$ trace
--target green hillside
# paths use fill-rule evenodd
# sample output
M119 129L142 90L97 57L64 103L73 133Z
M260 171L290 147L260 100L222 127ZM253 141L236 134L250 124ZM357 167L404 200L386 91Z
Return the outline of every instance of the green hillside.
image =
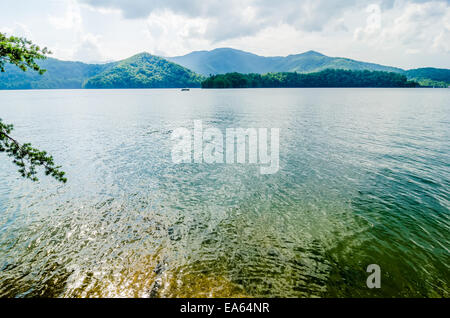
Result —
M193 87L200 87L200 84L203 79L202 77L183 67L159 57L146 53L142 53L122 61L87 80L83 86L85 88L170 88Z
M423 86L440 87L446 87L450 86L450 69L425 68L420 68L416 69L405 71L405 75L409 78L414 80L418 82Z
M361 62L346 58L330 57L314 51L311 51L295 55L290 55L285 58L281 59L279 63L275 64L274 69L279 72L294 72L305 73L318 72L327 69L361 70L363 70L393 72L401 72L401 69L372 63Z
M48 71L44 75L40 75L36 72L29 71L24 72L17 67L12 65L6 65L4 73L0 73L0 89L77 89L81 88L85 80L97 74L114 65L116 63L102 64L88 64L77 62L62 61L56 59L50 58L38 62L39 65Z

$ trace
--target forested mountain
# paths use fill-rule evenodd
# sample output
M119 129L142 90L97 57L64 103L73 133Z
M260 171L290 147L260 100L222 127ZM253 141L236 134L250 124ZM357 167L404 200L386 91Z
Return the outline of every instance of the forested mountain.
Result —
M6 65L4 73L0 73L0 89L77 89L81 88L85 80L97 74L114 65L116 63L102 64L87 64L79 62L75 62L63 61L51 58L37 62L39 65L48 71L44 75L40 75L36 72L30 71L24 72L16 66L10 65Z
M212 74L223 74L232 72L249 73L258 73L262 74L274 71L273 65L279 63L282 58L280 57L264 57L238 50L225 48L221 48L210 51L196 51L183 56L166 58L185 67L205 76L208 76Z
M275 88L282 87L286 88L299 87L417 87L418 83L407 80L407 77L399 73L375 71L361 71L339 70L328 69L323 71L314 73L300 73L292 72L270 73L264 75L258 74L252 74L230 73L211 76L202 83L202 88Z
M446 87L450 86L450 69L424 68L419 68L405 71L405 75L409 78L413 80L418 81L421 85L426 86L433 86Z
M63 61L51 58L37 62L41 67L47 70L43 76L31 71L24 72L14 65L7 65L4 73L0 73L0 89L70 89L93 88L168 88L191 87L200 87L200 83L204 78L181 66L147 53L141 53L125 60L106 64L87 64L79 62Z
M301 54L291 55L284 57L265 57L242 51L228 48L223 48L210 51L203 51L193 52L183 56L168 58L170 60L203 75L232 73L231 72L264 74L270 72L296 72L305 73L316 72L327 69L368 70L394 72L402 72L402 69L370 63L361 62L345 58L339 58L329 57L314 51L309 51Z
M193 87L200 87L200 83L204 78L185 68L160 57L154 56L148 53L141 53L125 60L119 62L111 67L106 69L93 77L88 79L83 86L85 88L170 88Z
M0 74L0 89L69 89L92 88L165 88L200 87L201 83L206 78L201 75L233 73L258 74L295 72L302 73L312 73L330 69L384 71L402 74L424 86L441 87L448 87L450 83L450 70L446 69L428 68L412 69L407 71L397 68L362 62L344 58L333 58L313 51L285 57L264 57L242 51L231 49L217 49L212 51L204 51L194 52L184 56L166 59L146 53L142 53L121 61L104 64L87 64L79 62L63 61L51 58L37 62L42 67L48 71L42 76L32 71L24 72L15 66L6 65L6 72Z
M330 57L314 51L282 57L265 57L242 51L229 48L221 48L210 51L201 51L193 52L183 56L168 58L170 60L188 68L200 74L207 75L223 74L236 72L246 74L252 73L261 74L283 72L293 72L306 73L319 72L328 69L359 70L379 71L400 73L406 75L408 79L416 81L425 86L431 86L446 87L450 85L450 70L446 69L428 68L415 69L406 71L400 68L393 67L358 61L346 58L334 57Z
M334 57L330 57L314 51L309 51L304 53L295 55L290 55L282 59L279 63L274 66L274 71L281 72L294 72L305 73L318 72L327 69L361 70L363 70L393 72L401 72L402 69L371 63L362 62L346 58Z

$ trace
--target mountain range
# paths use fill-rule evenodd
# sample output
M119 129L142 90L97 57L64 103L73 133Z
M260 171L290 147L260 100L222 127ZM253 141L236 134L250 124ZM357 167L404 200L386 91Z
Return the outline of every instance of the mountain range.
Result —
M291 55L284 57L264 57L243 51L227 48L220 48L210 51L201 51L193 52L183 56L166 58L171 61L177 63L198 73L205 76L235 72L247 74L250 73L256 73L263 74L273 72L296 72L305 73L318 72L327 69L368 70L376 71L399 72L403 69L370 63L361 62L345 58L339 58L329 57L314 51L309 51L301 54Z
M422 68L409 70L337 57L330 57L314 51L283 57L265 57L242 51L228 48L221 48L210 51L201 51L193 52L183 56L163 58L146 53L141 53L121 61L104 64L89 64L78 62L63 61L51 58L39 62L39 65L48 71L42 76L33 71L23 72L18 68L10 65L6 67L6 73L0 73L0 89L68 89L91 88L165 88L200 87L202 81L209 75L229 73L233 72L262 74L278 72L290 72L307 73L318 72L328 69L363 70L392 72L399 73L426 86L433 86L448 87L450 83L450 69Z

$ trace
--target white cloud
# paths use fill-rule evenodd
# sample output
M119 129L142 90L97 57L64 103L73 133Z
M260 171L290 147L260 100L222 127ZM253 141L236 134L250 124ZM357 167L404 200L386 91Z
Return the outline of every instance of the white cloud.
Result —
M365 27L356 29L354 33L356 41L362 41L373 47L379 47L390 50L397 49L401 49L406 52L415 54L421 52L431 53L436 52L449 54L450 32L449 24L450 16L450 7L447 2L436 2L417 3L403 2L394 7L391 11L382 13L379 7L375 5L370 6L367 10L369 14Z
M446 29L441 30L439 34L433 39L433 43L431 47L433 51L434 50L440 52L447 53L445 54L450 54L450 28L444 28ZM447 21L449 21L450 20L450 16L449 16Z
M213 49L219 47L233 47L263 55L284 55L300 53L312 49L329 55L346 57L402 67L432 66L441 67L450 67L449 49L450 17L450 0L243 0L193 0L189 1L181 0L44 0L38 1L15 0L0 10L0 29L19 33L14 25L18 22L24 23L33 33L31 39L37 43L48 46L58 58L91 60L106 59L118 60L143 51L148 51L154 54L169 56L185 54L195 50ZM41 17L47 15L48 19L43 21Z
M0 33L9 34L7 35L12 34L13 34L13 29L8 27L0 27Z
M149 49L151 53L158 55L164 56L182 54L187 48L194 47L203 41L203 44L207 44L207 40L201 40L204 36L206 32L207 20L202 18L191 18L178 15L168 10L156 13L152 13L146 20L146 32L149 42Z
M377 4L371 4L366 8L366 12L369 14L366 21L366 26L363 28L357 28L355 31L355 38L358 40L369 39L375 36L379 35L382 26L381 23L381 7Z
M89 33L84 35L81 40L72 56L74 60L83 61L89 63L95 63L100 62L104 59L98 44L99 42L99 37Z
M66 34L66 36L70 35L72 38L72 46L69 48L62 48L58 44L54 53L59 56L69 59L86 62L97 62L102 61L104 57L101 52L100 40L101 36L88 32L84 26L82 12L80 4L75 0L67 0L65 3L65 10L63 15L50 15L48 19L50 24L57 30L63 30ZM105 14L109 13L110 10L106 10Z
M202 18L208 20L207 31L203 36L214 42L257 34L266 28L284 24L289 24L300 30L313 31L320 31L326 25L339 17L343 10L359 5L359 1L353 0L306 0L302 1L294 0L230 0L225 3L221 0L193 0L189 1L175 0L158 0L154 1L134 0L123 1L117 0L79 0L93 7L104 9L120 9L126 19L145 19L149 16L168 10L179 16L190 18Z
M5 34L28 38L28 39L32 38L32 33L28 26L22 23L17 22L11 27L0 27L0 32Z
M58 29L72 29L80 31L82 27L82 18L80 8L78 4L75 0L71 0L67 2L66 11L64 16L49 16L49 20L52 26Z

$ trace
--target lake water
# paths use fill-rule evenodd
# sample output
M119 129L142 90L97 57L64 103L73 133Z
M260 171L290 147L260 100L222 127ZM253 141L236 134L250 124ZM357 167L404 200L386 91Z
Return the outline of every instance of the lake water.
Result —
M37 184L21 179L9 158L0 153L0 296L29 297L219 297L370 297L385 296L450 297L450 89L255 89L251 90L136 90L0 91L0 118L15 125L14 136L50 152L67 173L68 182L65 186L43 176ZM192 128L198 118L205 125L219 128L252 127L280 128L280 171L271 175L260 175L258 166L237 164L173 164L171 158L171 132L178 127ZM381 289L371 290L366 285L368 264L378 264L381 268Z

